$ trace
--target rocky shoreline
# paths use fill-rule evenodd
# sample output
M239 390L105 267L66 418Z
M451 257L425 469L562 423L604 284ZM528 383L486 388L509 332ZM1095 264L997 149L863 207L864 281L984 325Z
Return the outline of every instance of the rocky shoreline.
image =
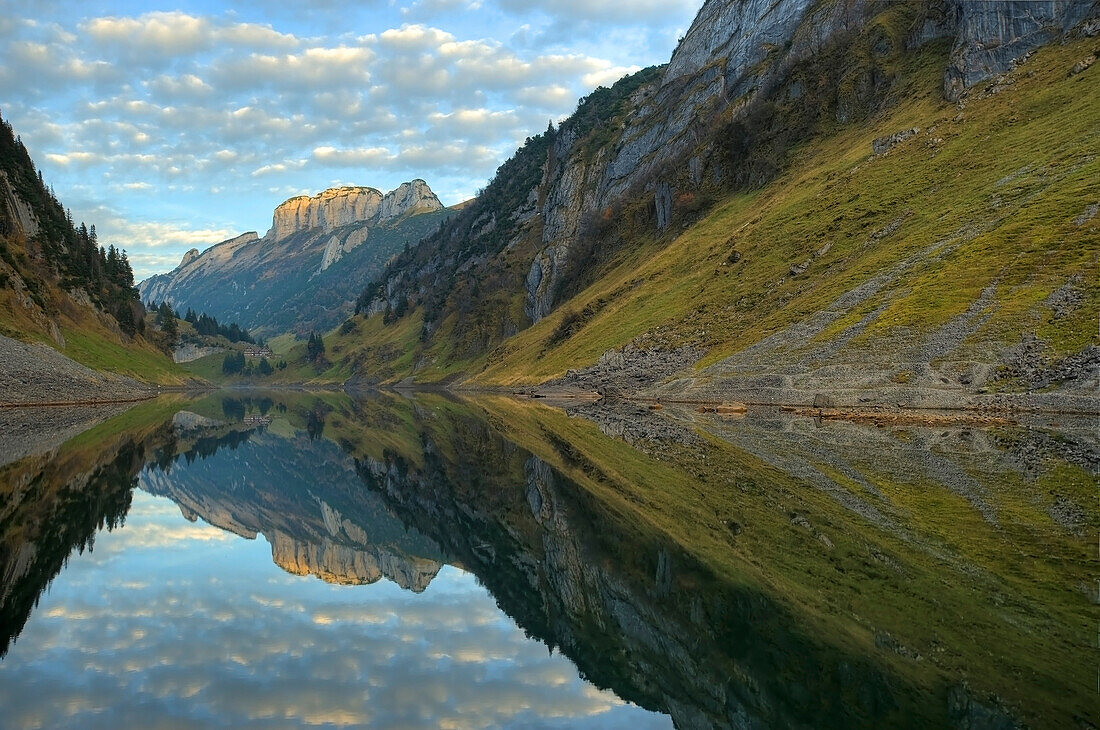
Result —
M98 405L73 405L65 408L32 406L8 407L0 408L0 467L31 455L48 452L72 438L133 407L133 403L107 403Z
M648 350L630 346L606 353L592 367L568 371L564 376L518 392L529 397L560 399L601 397L639 402L678 403L712 406L733 403L853 413L967 412L991 415L1018 412L1100 414L1100 349L1090 346L1078 357L1069 359L1056 379L1038 377L1047 371L1037 366L1020 373L1026 391L999 390L991 379L971 380L936 377L914 364L914 376L905 383L896 377L896 368L884 368L873 362L861 367L852 364L802 370L791 368L784 372L772 372L763 367L747 372L720 372L713 366L697 372L692 368L702 354L696 349Z
M109 403L133 402L154 397L160 392L157 387L120 375L98 372L76 362L45 345L25 343L0 335L0 408L53 405L91 405Z

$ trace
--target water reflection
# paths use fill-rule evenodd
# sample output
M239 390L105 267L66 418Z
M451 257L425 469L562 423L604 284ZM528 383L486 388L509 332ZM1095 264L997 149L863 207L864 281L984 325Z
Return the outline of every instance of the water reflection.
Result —
M666 714L678 727L829 726L1063 726L1088 717L1095 698L1090 664L1088 538L1095 530L1096 442L1090 430L1066 423L1037 429L914 428L895 430L852 424L821 424L773 411L735 422L687 411L585 405L571 414L496 397L465 402L427 393L411 400L387 394L357 402L337 395L220 396L187 406L167 421L130 430L83 460L60 455L11 465L1 474L21 504L4 512L4 631L13 635L70 548L125 515L132 484L141 486L123 530L99 535L94 552L73 561L0 669L0 704L34 717L46 710L27 698L47 686L80 719L94 696L114 723L149 717L221 724L443 725L644 726ZM49 542L59 556L32 563L21 557ZM29 494L81 494L67 513L62 500Z

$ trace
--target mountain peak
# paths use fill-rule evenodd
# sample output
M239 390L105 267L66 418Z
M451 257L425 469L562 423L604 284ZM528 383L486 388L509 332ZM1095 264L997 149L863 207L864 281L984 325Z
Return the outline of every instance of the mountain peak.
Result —
M410 212L423 212L441 210L443 206L424 180L414 179L383 195L378 189L364 186L342 186L327 189L313 196L296 196L285 201L274 210L272 227L264 238L271 240L280 240L301 231L319 228L327 232L340 227L357 223L378 223L401 217Z
M177 268L181 268L185 266L200 256L200 250L196 248L192 248L185 253L181 262Z

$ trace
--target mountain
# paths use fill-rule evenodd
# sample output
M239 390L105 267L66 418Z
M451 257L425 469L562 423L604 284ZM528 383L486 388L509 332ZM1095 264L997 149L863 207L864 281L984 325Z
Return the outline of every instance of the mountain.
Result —
M1095 37L1100 31L1100 4L1088 1L1059 2L708 0L669 61L592 92L560 126L528 139L475 200L419 246L399 255L359 299L356 317L333 342L372 379L467 379L479 384L536 383L599 364L659 379L682 373L703 398L767 390L768 402L800 402L842 385L844 399L898 400L929 405L964 394L1061 386L1087 395L1089 365L1099 357L1091 338L1100 296L1089 268L1096 241L1097 162L1084 151L1095 146L1096 95L1084 92L1095 83ZM404 343L400 358L376 343Z
M191 308L266 335L292 330L304 333L331 328L347 317L357 294L393 254L419 241L450 215L423 179L405 183L385 194L370 187L343 187L326 190L313 197L300 196L287 200L275 209L271 229L261 238L253 231L222 242L200 253L196 248L186 253L177 269L142 281L138 287L143 301L169 301L179 312Z
M44 181L23 142L6 121L0 124L0 371L21 380L17 387L23 392L0 395L1 400L84 400L113 393L117 397L131 397L140 384L129 379L101 378L67 360L72 360L98 371L111 371L149 381L180 383L182 373L152 341L157 339L156 328L146 327L145 312L134 286L132 270L125 251L98 239L94 225L78 224ZM35 354L35 348L48 345L65 355ZM41 344L23 346L9 338Z

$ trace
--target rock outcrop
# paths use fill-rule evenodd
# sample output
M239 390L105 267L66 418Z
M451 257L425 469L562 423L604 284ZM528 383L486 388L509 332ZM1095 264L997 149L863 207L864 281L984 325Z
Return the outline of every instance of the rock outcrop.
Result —
M252 231L216 244L200 253L196 248L187 252L176 270L148 278L138 286L144 301L168 301L178 310L189 308L269 334L295 328L303 331L329 329L349 314L358 293L393 253L420 240L448 213L425 181L416 178L385 194L371 187L343 187L326 190L314 196L299 196L285 201L274 210L271 227L262 238Z
M200 251L196 248L192 248L186 252L179 266L183 267L195 260L200 255Z
M0 202L4 207L7 220L11 222L15 232L26 238L34 237L39 231L39 222L36 215L28 203L15 193L6 172L0 170ZM0 221L5 217L0 215Z
M1085 20L1100 17L1100 4L1087 0L958 0L951 4L951 17L958 20L950 64L945 74L944 93L950 99L957 99L969 88L1008 70L1037 48L1060 39ZM1094 34L1100 31L1099 27L1088 31Z
M271 228L264 240L278 241L299 232L318 229L328 233L338 228L358 224L378 225L412 213L439 211L444 207L425 181L417 179L406 183L384 195L375 188L346 186L326 190L313 197L299 196L287 200L275 209Z

